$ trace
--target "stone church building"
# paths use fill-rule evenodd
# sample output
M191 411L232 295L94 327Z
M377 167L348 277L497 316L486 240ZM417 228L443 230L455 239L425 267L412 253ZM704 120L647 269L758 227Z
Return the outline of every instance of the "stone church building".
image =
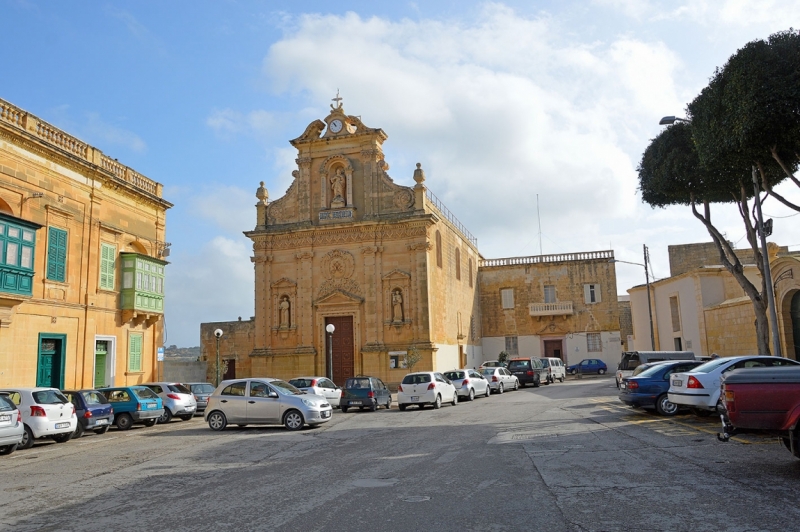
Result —
M504 336L504 320L483 320L479 266L483 259L478 250L477 240L425 186L425 175L419 163L413 173L414 187L398 186L389 175L381 144L388 138L383 129L367 127L358 116L347 115L338 97L327 118L310 123L302 135L290 142L298 150L294 180L284 196L271 202L263 185L257 190L256 227L244 233L253 241L253 261L255 269L255 316L248 321L201 323L201 345L212 382L215 378L216 340L213 330L222 329L219 347L224 377L269 376L288 379L299 375L327 375L328 341L332 346L333 380L340 385L349 375L368 374L396 384L408 372L402 365L403 355L414 347L422 358L413 369L443 371L458 367L477 366L485 359L483 336ZM613 253L591 258L593 272L600 268L604 281L614 278ZM617 345L610 350L619 354L618 317L613 309L610 323L602 323L603 331L616 330ZM552 330L566 339L565 316L561 317L557 327L522 327L526 330ZM616 302L616 286L614 282L604 284L607 302ZM588 256L576 260L563 271L585 266ZM573 311L546 312L549 321ZM543 314L539 308L531 319L540 321ZM330 337L325 328L332 324L336 329ZM519 275L531 277L530 267ZM516 272L517 262L508 263ZM538 347L530 356L540 355ZM494 359L500 351L488 354Z

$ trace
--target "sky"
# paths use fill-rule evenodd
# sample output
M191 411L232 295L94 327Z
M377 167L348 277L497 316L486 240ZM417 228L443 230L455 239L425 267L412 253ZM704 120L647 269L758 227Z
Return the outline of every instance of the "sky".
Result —
M268 1L200 0L88 2L0 0L0 44L5 51L0 96L164 185L164 197L175 205L167 213L167 240L172 243L166 285L166 345L199 346L200 322L249 319L254 309L252 242L241 233L255 227L255 191L263 180L273 201L282 196L291 183L296 153L288 141L301 135L310 122L326 117L338 89L346 111L389 134L383 149L391 176L397 184L412 186L415 163L421 162L428 186L476 237L483 257L496 258L612 249L619 260L642 263L642 245L649 246L655 278L669 277L667 245L711 241L688 207L653 209L641 201L636 170L643 151L660 130L659 119L666 115L682 115L716 69L747 42L800 24L800 2L769 0L584 0L483 2L463 0L389 1ZM794 212L768 200L763 211L775 219L772 241L800 250L800 226ZM738 247L746 246L745 229L734 205L712 207L714 221ZM618 294L645 281L641 265L616 264ZM799 189L786 184L776 189L798 203Z

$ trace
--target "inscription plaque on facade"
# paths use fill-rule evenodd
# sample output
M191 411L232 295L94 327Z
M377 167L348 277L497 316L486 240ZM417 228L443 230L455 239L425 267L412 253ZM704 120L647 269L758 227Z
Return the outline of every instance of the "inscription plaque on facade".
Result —
M328 220L347 219L353 219L353 209L341 209L343 210L323 211L319 212L319 220L322 221Z

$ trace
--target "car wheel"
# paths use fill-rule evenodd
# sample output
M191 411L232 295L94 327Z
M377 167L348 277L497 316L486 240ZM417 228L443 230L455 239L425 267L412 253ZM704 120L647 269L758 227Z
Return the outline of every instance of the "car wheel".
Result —
M371 412L375 412L377 409L378 407L377 400L376 403L370 406L369 409Z
M18 445L19 444L15 444L13 445L8 445L0 447L0 455L8 455L12 453L17 449Z
M118 429L123 431L130 429L133 423L131 416L127 413L122 413L117 415L115 419L115 423Z
M473 388L470 388L467 400L469 401L473 401L475 397L475 393Z
M398 404L398 407L400 411L405 411L407 405L405 404Z
M559 380L562 384L564 382L565 378L566 377L560 377Z
M457 406L458 402L458 394L456 391L453 396L453 399L451 405L453 406Z
M602 375L606 373L606 369L601 368L599 369L598 370L598 375Z
M577 370L575 369L573 369L568 372L572 375L576 375L577 374Z
M302 415L299 411L295 410L289 410L284 416L284 425L288 430L293 431L299 430L303 427L304 423L304 419Z
M486 398L490 397L491 393L491 388L487 383L486 393L485 391L485 396Z
M160 424L164 424L169 423L172 419L173 415L169 409L170 408L164 407L164 412L158 419L158 423Z
M102 427L97 429L94 429L94 433L100 435L104 434L108 431L109 427L109 425L106 425Z
M503 394L504 392L504 387L502 383L500 383L498 388L498 392L496 393Z
M34 442L34 437L30 428L26 425L24 425L24 432L22 441L18 445L18 449L28 449L32 447Z
M78 421L76 428L73 434L73 438L77 439L81 438L84 434L85 430L82 424Z
M386 405L386 409L389 410L391 409L392 400L390 396L389 398Z
M800 458L800 440L797 439L797 431L795 434L795 451L793 454L796 458ZM781 438L783 444L788 451L791 452L791 440L787 437Z
M66 433L64 434L60 434L52 436L53 441L57 443L64 443L70 441L73 435L73 433Z
M433 408L435 409L439 409L441 406L442 400L440 395L437 395L434 403L433 404ZM423 406L424 405L420 405L422 409Z
M183 415L179 416L181 420L186 421L190 421L194 416L194 414L186 414L188 415Z
M515 381L513 390L516 391L519 389L519 381Z
M155 425L158 421L158 418L152 418L154 419L149 419L144 421L143 423L145 427L151 427Z
M207 418L209 427L215 431L222 431L227 425L227 421L226 417L223 412L215 411L207 416Z
M540 378L536 378L536 376L534 379L533 386L537 388L541 385L541 383Z
M347 413L348 411L348 407L345 406L341 406L340 408L342 412L343 413Z
M656 410L660 415L665 416L672 416L678 413L678 405L670 402L666 393L659 396L656 400L655 404Z

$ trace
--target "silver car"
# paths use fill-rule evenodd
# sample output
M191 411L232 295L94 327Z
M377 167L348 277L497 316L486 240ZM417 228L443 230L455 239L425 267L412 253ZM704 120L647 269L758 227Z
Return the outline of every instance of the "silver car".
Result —
M342 395L342 390L326 377L312 376L294 378L288 381L288 383L309 394L319 395L326 398L333 408L338 408L340 404L340 400Z
M25 432L21 414L16 405L4 395L0 395L0 455L6 455L15 451L18 445L22 442Z
M489 397L491 392L491 388L488 381L483 375L472 369L464 368L466 369L454 370L446 372L443 375L452 382L456 389L459 396L465 396L468 401L472 401L476 396L482 396Z
M205 419L212 430L221 431L230 423L245 426L249 424L282 424L289 430L299 430L306 424L315 427L331 419L332 407L325 397L305 393L288 383L281 380L270 378L248 378L223 381L209 398L205 414Z
M481 370L482 375L488 380L492 391L493 392L501 394L510 389L517 390L519 387L519 382L518 378L509 372L506 368L498 367L491 367Z
M158 382L142 384L155 392L162 400L164 411L157 423L168 423L172 420L173 416L178 417L184 421L188 421L192 419L197 409L197 403L192 392L185 385L175 382Z

